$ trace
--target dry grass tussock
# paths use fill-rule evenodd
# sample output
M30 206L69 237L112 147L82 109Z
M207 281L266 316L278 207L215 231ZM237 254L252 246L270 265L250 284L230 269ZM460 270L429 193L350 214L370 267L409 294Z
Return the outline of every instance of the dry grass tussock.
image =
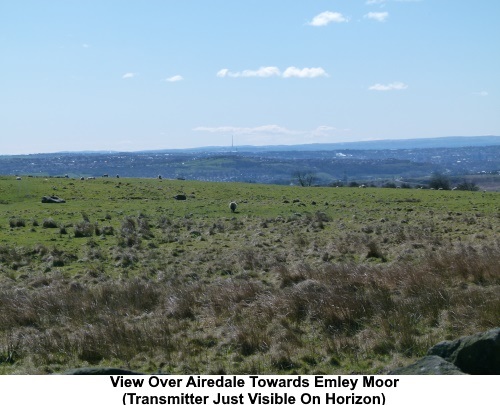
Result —
M424 354L430 344L442 339L498 325L500 309L500 250L498 244L478 247L460 244L428 251L419 263L401 262L320 262L314 266L303 260L287 266L277 260L270 260L242 249L228 264L230 271L223 275L215 273L211 278L193 277L188 281L174 272L163 271L154 278L140 276L115 279L101 275L99 282L72 279L59 271L41 273L28 284L21 285L12 280L0 283L0 364L6 370L17 365L20 372L52 372L72 366L90 364L115 364L153 372L161 365L163 371L208 373L213 372L241 373L254 372L384 372L384 364L391 364L394 358L407 359Z

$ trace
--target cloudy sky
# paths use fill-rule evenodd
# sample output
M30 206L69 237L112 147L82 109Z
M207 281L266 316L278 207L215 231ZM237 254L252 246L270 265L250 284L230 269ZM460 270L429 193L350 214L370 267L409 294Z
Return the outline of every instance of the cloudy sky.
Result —
M145 0L0 0L0 155L62 151L99 150L128 151L220 145L240 144L267 145L451 136L500 135L500 53L498 49L500 0L459 1L455 0Z

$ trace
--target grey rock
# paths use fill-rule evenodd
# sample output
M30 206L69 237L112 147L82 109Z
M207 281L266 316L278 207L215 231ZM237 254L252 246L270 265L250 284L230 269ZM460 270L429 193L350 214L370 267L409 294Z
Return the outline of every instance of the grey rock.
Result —
M465 375L458 367L438 356L426 356L407 366L396 369L388 373L390 375Z
M67 202L63 199L59 197L55 196L43 196L41 202L44 203L64 203Z
M144 373L141 373L125 369L116 368L100 367L86 367L82 368L70 369L61 374L68 375L141 375Z
M432 355L439 356L452 363L466 373L470 374L493 375L500 375L500 327L488 331L469 336L462 337L453 341L445 341L441 342L429 349L427 355Z

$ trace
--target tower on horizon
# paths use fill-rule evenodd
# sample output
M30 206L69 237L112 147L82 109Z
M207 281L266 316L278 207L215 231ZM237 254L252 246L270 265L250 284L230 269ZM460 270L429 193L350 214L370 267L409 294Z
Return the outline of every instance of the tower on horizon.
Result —
M234 135L232 135L231 146L231 152L234 152L238 151L234 148Z

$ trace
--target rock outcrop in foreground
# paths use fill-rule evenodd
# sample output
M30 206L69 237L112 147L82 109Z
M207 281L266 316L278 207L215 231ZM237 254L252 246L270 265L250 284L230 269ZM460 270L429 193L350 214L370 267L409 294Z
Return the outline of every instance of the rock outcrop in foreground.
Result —
M142 373L137 372L125 369L118 368L96 367L86 367L82 368L78 368L68 370L62 374L66 375L141 375Z
M465 374L488 375L500 375L500 327L484 332L478 333L474 335L462 337L452 341L445 341L441 342L429 349L425 357L410 365L392 371L388 374Z

